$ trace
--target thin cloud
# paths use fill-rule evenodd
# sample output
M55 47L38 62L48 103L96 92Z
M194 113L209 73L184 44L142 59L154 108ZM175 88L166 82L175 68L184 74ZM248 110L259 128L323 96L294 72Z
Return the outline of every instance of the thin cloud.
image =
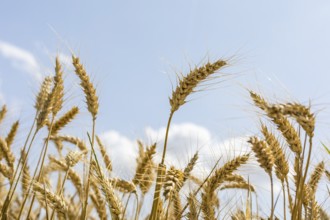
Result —
M185 166L196 151L199 151L199 160L200 168L198 173L209 170L214 164L218 158L222 157L224 161L231 159L236 156L246 153L247 144L246 143L247 137L241 137L230 139L224 141L215 139L209 130L201 126L191 123L183 123L181 124L172 124L169 135L166 162L167 165L173 165L177 167L184 168ZM127 175L133 175L135 170L135 159L137 155L137 151L138 147L136 142L137 141L112 130L101 133L100 137L113 160L114 166L114 172L120 176L123 174L127 177ZM164 142L164 137L166 128L162 127L158 129L147 127L145 130L145 143L150 144L156 142L157 144L157 154L155 160L159 162L161 155ZM117 173L116 169L117 167L120 171Z
M43 76L41 73L41 69L36 59L33 54L28 51L7 42L1 41L0 42L0 54L5 58L11 61L11 64L13 67L23 71L27 73L35 79L35 80L40 81L42 80Z

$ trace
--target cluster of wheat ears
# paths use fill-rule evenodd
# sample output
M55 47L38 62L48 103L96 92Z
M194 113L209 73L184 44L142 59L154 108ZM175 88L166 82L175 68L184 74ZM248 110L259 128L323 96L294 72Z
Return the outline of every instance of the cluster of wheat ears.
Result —
M330 174L323 161L310 167L315 123L315 114L311 112L310 107L297 103L270 103L254 91L249 91L253 103L263 114L268 123L260 123L260 135L250 137L248 143L251 147L250 153L240 155L226 162L221 166L215 165L205 179L194 176L192 172L199 158L197 151L184 169L165 166L167 143L170 125L173 116L202 82L217 77L220 70L228 65L223 59L207 63L190 71L186 76L181 77L169 100L170 112L165 137L164 146L150 145L138 141L138 151L135 174L131 179L123 179L112 174L112 160L101 140L95 132L95 128L99 105L97 92L79 58L73 55L72 63L86 98L87 108L92 120L92 128L84 139L60 133L62 129L76 117L79 112L78 107L72 107L67 113L62 113L64 90L63 69L57 57L55 64L55 75L44 78L35 102L35 117L19 155L15 155L11 148L19 128L19 121L13 123L6 137L0 137L0 178L1 186L0 197L1 219L116 219L148 219L152 220L171 219L188 219L192 220L203 219L211 220L220 218L219 192L229 189L247 190L246 207L231 213L229 219L280 219L275 213L281 213L282 219L330 219L316 198L317 189L322 176L330 180ZM258 164L270 178L271 190L267 198L271 199L271 206L266 216L259 216L252 204L251 194L256 193L253 184L237 172L238 168L252 161L256 159ZM47 135L42 139L44 147L32 151L41 155L31 171L28 160L37 135L44 128ZM284 207L276 207L273 187L275 178L282 184L281 192L284 203ZM154 158L156 151L160 146L163 151L160 163L156 165ZM149 201L150 207L143 207L145 195L149 192L153 194L153 200ZM77 148L62 155L63 144L71 144ZM55 146L58 153L55 157L49 153L48 146ZM3 106L0 112L0 123L6 115L7 107ZM188 193L182 190L188 183L192 185ZM51 181L50 175L55 173L58 181ZM146 212L141 214L142 207Z

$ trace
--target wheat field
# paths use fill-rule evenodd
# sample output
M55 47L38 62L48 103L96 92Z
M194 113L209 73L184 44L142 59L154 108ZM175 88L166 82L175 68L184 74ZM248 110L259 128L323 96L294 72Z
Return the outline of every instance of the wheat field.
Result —
M251 219L290 219L297 220L301 219L322 220L330 219L323 201L318 200L317 193L320 184L329 184L330 172L324 160L312 164L313 150L317 145L313 142L316 119L316 115L312 110L312 106L307 106L294 102L270 102L260 94L251 90L247 91L255 108L260 114L259 133L248 138L249 152L238 155L220 165L216 162L205 178L193 175L193 171L199 160L199 151L194 154L184 168L166 165L166 153L172 118L188 100L189 96L198 90L199 84L217 78L222 69L228 66L227 60L216 60L197 67L180 78L169 99L169 111L168 120L164 145L156 143L147 144L137 139L138 151L135 160L135 174L128 179L113 175L112 158L108 154L108 150L96 132L99 103L98 93L87 71L77 56L72 55L72 64L84 95L86 106L90 116L91 130L83 137L74 136L61 130L72 122L80 112L79 108L73 105L68 112L62 112L65 92L62 63L56 57L54 74L45 78L35 99L35 115L29 130L21 130L19 121L14 122L11 127L1 127L8 132L6 136L0 137L0 176L1 188L0 195L1 219L112 219L116 220L127 219L146 219L155 220L170 219L211 220L223 218L236 220ZM271 188L266 198L270 200L271 207L263 213L258 212L255 183L246 177L248 170L243 177L238 169L252 163L257 164L268 177ZM219 194L227 190L244 191L244 207L238 207L220 217L226 201L220 201ZM12 147L18 132L23 133L26 138L18 156L13 152ZM38 155L38 161L30 164L31 148L39 138L44 146L32 152ZM277 196L274 192L274 182L280 183L280 191L283 198L283 206L277 206ZM6 116L8 109L4 104L0 112L0 124ZM161 160L156 162L155 157L161 151ZM146 194L152 194L150 201L146 201ZM70 150L65 150L63 145L70 145ZM50 148L55 149L56 154L51 153ZM330 191L326 192L330 196Z

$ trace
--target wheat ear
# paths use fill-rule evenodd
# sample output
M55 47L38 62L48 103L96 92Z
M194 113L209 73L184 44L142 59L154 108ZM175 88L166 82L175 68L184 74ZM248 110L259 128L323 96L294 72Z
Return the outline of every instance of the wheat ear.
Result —
M73 55L72 56L72 60L74 68L75 66L75 71L77 75L80 79L81 81L80 85L81 85L83 89L85 94L87 107L93 118L93 120L95 120L97 116L99 106L98 97L96 93L96 90L90 80L89 76L88 76L84 67L80 62L79 58Z
M73 107L61 117L57 120L54 123L51 130L51 135L57 135L58 132L74 119L75 117L79 112L79 108L75 106Z
M7 112L7 106L5 105L3 105L0 111L0 124L2 122L5 117L5 116Z
M106 166L106 169L111 172L112 170L112 163L110 157L107 152L105 147L101 140L98 136L96 136L96 140L98 144L103 160Z
M316 193L317 187L323 174L325 170L325 165L323 161L316 166L314 170L311 174L310 178L308 182L308 186L310 187L312 195L314 195Z
M302 152L302 148L299 135L298 134L289 121L281 112L282 111L274 111L268 103L259 95L252 91L250 91L250 95L253 100L255 105L264 111L271 120L276 124L278 129L282 134L286 140L291 150L296 153L299 154Z
M51 86L53 82L52 77L48 76L46 77L45 77L41 85L41 87L37 96L36 97L35 105L34 106L38 112L42 110L46 99L51 91Z
M201 207L204 218L210 220L216 220L214 207L216 199L214 193L216 189L220 186L220 184L224 182L227 176L231 175L238 167L244 164L248 161L249 157L249 154L245 154L245 155L237 157L230 161L226 163L220 168L216 170L213 174L207 181L204 188L204 192L202 194L202 202Z
M102 171L97 168L95 163L94 162L91 166L93 171L94 171L97 182L100 184L102 192L104 193L106 200L109 206L110 214L111 212L112 219L116 220L120 220L122 218L123 210L122 204L115 194L113 186L111 182L107 179Z
M271 150L274 158L275 170L276 175L281 182L283 183L289 172L289 166L279 142L272 132L270 132L267 127L263 124L261 126L261 130L265 138L265 140L267 144Z
M154 171L154 167L153 156L155 155L156 151L156 144L154 144L150 146L144 151L142 148L140 151L139 157L137 159L137 165L135 175L132 181L135 185L139 186L143 194L146 194L149 190L152 185L153 181L155 177ZM140 141L142 147L143 149L143 145Z
M222 60L218 60L217 62L211 63L208 62L207 64L201 67L191 70L189 74L181 79L180 79L177 87L172 93L172 97L170 98L171 112L174 112L179 109L179 107L186 103L186 99L190 93L194 92L194 91L198 84L206 80L209 76L213 74L218 70L228 64L226 62Z
M11 127L11 128L5 140L7 144L7 145L9 149L12 144L17 133L17 132L19 125L19 121L16 121Z
M61 110L63 103L64 91L64 87L63 76L62 67L59 60L59 58L57 55L55 62L55 67L54 86L55 87L54 94L54 104L52 110L53 115L55 115Z

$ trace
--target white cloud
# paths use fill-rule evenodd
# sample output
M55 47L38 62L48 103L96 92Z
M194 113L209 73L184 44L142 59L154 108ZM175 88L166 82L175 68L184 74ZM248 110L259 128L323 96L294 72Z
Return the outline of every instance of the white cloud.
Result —
M11 61L12 66L16 68L24 71L33 77L36 81L41 81L42 79L41 69L37 61L32 53L16 46L6 42L0 41L0 54Z
M137 145L136 145L134 140L131 140L115 131L108 131L101 134L100 138L103 142L112 160L114 173L119 176L126 177L131 174L134 170L135 165L134 161L136 156L137 149Z
M200 168L198 172L206 172L214 165L218 158L222 157L223 161L226 161L247 151L246 137L233 138L223 141L216 140L207 128L190 123L183 123L181 124L172 124L169 134L168 141L168 146L166 156L166 164L182 168L186 165L195 152L199 150L199 162ZM122 135L115 131L108 131L101 134L100 136L107 148L113 160L115 173L120 176L123 174L125 175L133 175L135 168L135 159L137 155L137 146L136 141ZM157 154L155 159L159 162L162 153L166 128L164 127L157 129L147 127L145 130L146 140L145 142L150 144L156 142L157 144Z
M217 140L207 128L190 123L184 123L180 124L172 124L169 135L168 144L168 148L166 156L166 166L174 165L179 168L183 169L196 151L199 150L199 159L193 173L201 178L205 178L218 159L221 158L219 165L220 166L229 160L237 156L250 152L250 146L247 144L248 136L237 137L224 140ZM136 162L135 159L137 155L137 148L136 140L133 140L115 131L103 132L100 137L103 141L111 157L114 168L114 176L118 176L125 179L131 179L134 174ZM270 203L270 184L268 175L259 167L255 159L251 157L250 161L238 171L254 185L260 200L262 203L261 208L268 214ZM163 148L164 137L166 129L165 127L157 129L149 127L145 129L146 143L150 144L154 142L158 143L156 160L160 161ZM228 202L228 210L230 210L230 202L232 202L233 207L237 207L237 201L231 198L244 198L247 192L234 190L219 193L220 200ZM276 181L274 185L274 189L275 195L279 195L281 188L280 182ZM283 201L280 198L279 207ZM151 199L153 195L148 195Z

